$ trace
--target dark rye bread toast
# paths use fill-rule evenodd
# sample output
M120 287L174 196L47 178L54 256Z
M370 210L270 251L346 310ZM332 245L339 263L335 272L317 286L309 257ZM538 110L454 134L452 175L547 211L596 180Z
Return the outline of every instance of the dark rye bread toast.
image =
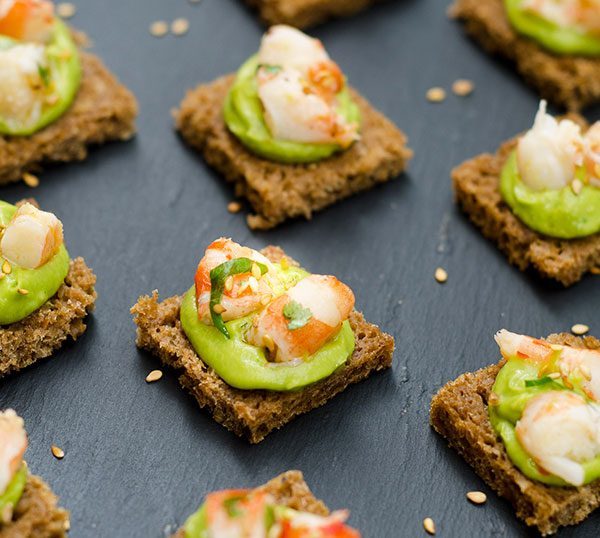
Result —
M82 160L87 156L88 146L100 144L110 141L129 139L134 133L137 113L137 102L131 92L117 81L97 57L88 53L80 52L83 72L81 85L74 102L68 111L55 122L31 136L21 137L0 135L0 185L20 180L25 172L37 172L46 164L53 162L64 162Z
M600 266L600 234L576 239L558 239L545 236L529 228L516 217L508 205L503 201L499 188L501 171L509 155L516 148L517 138L503 144L495 155L483 154L460 165L451 172L455 196L458 204L474 224L506 254L510 262L523 271L531 266L543 276L557 280L567 287L580 280L587 272L594 271ZM585 121L580 116L570 116L586 126Z
M347 363L326 379L298 391L288 392L277 392L262 390L240 390L227 385L211 368L204 364L191 345L181 327L179 313L182 296L175 296L159 302L156 290L152 296L141 297L131 310L137 327L137 346L158 356L163 363L179 372L181 385L191 393L202 408L206 407L212 414L215 420L240 437L245 437L252 443L259 443L272 431L281 427L297 416L323 405L351 384L356 383L366 378L373 372L391 367L394 347L394 339L380 330L377 326L367 323L361 314L353 311L349 320L356 337L356 348ZM268 247L261 252L275 263L285 255L278 247Z
M373 4L382 0L244 0L248 5L257 9L261 18L266 25L286 24L303 29L323 22L331 18L349 16L353 15Z
M456 0L450 11L450 15L464 22L466 31L490 53L502 56L515 64L518 71L528 83L538 91L542 97L571 111L578 111L587 106L600 101L600 58L578 56L558 55L548 51L534 41L517 33L511 25L507 17L503 0Z
M528 525L537 527L543 535L553 534L559 527L579 523L600 505L600 480L584 487L552 487L528 479L510 461L503 445L494 432L488 417L487 407L491 390L503 362L472 373L467 373L442 387L432 400L430 414L431 423L434 429L448 440L449 444L469 463L483 480L501 496L509 500L516 511L516 515ZM551 343L591 349L600 349L600 340L592 337L579 338L565 333L548 336L547 340Z
M43 480L38 477L29 475L23 494L13 511L12 521L4 525L0 524L0 538L65 538L70 527L69 512L57 506L58 499Z
M189 145L202 152L207 163L223 175L227 181L234 183L236 195L247 198L256 213L247 218L250 227L256 229L269 229L288 219L299 217L310 219L313 213L355 193L366 190L398 176L405 168L413 152L406 147L406 136L356 92L352 91L353 98L360 108L363 123L361 133L362 139L347 150L318 163L306 164L283 164L266 160L251 153L230 133L223 119L223 102L236 75L229 75L188 92L175 116L177 128Z
M76 339L85 332L86 326L84 321L88 313L93 310L96 297L94 286L96 281L95 275L81 257L71 260L69 272L64 282L55 295L39 309L21 321L0 327L0 378L8 374L22 369L50 355L61 346L67 338Z
M301 471L288 471L273 479L266 484L255 489L269 493L273 497L276 504L296 510L323 516L327 516L329 511L323 502L317 499L310 490L303 477ZM185 538L185 529L181 528L172 538Z

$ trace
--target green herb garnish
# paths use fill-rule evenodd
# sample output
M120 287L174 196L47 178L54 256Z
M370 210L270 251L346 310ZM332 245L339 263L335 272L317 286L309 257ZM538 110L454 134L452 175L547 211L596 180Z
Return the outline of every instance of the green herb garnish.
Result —
M282 70L282 67L277 65L263 64L259 64L258 66L258 70L263 69L268 73L270 74L274 74L274 75L278 73Z
M287 303L283 309L283 314L286 319L291 320L288 324L288 330L294 330L305 326L312 317L313 315L310 309L304 307L296 301L292 300Z
M41 79L43 84L45 87L49 87L51 82L51 76L50 69L41 65L42 64L38 64L38 73Z
M556 389L561 390L565 388L562 384L558 383L548 376L543 377L538 379L533 379L525 380L525 387L539 387L548 385L552 385L552 387Z
M251 272L253 264L257 264L263 276L269 270L266 265L256 262L248 258L237 258L223 263L210 271L211 287L210 306L211 318L214 325L227 339L230 339L230 335L220 313L214 312L214 307L220 303L223 293L226 280L229 276Z
M237 496L232 498L226 499L223 503L223 505L228 514L232 518L238 517L243 514L238 505L240 501L245 497L242 496Z

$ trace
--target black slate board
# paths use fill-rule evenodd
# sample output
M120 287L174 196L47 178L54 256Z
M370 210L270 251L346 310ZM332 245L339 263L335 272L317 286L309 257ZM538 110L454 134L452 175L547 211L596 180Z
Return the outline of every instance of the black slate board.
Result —
M263 29L238 0L204 0L197 6L182 0L136 0L104 2L80 0L73 24L91 35L96 51L137 95L141 105L138 137L131 142L97 149L85 163L52 168L41 176L41 186L33 191L22 185L0 189L0 197L13 202L32 195L62 218L71 255L83 255L99 277L97 309L84 336L50 360L0 382L0 408L12 406L26 418L31 443L27 455L32 470L46 478L72 513L72 537L163 537L176 529L212 489L257 485L287 469L300 468L316 494L333 507L350 507L353 521L366 538L422 536L422 518L432 516L442 537L528 535L506 502L491 494L485 507L471 506L463 496L472 488L492 493L428 425L429 399L448 379L498 360L492 336L501 327L541 336L568 329L575 322L587 323L600 335L600 279L591 277L567 290L510 267L502 255L471 226L453 205L448 172L454 165L481 152L494 150L502 141L531 125L538 99L508 67L482 53L445 14L449 0L398 0L347 20L334 21L314 30L357 88L407 133L416 155L407 176L317 214L312 222L295 221L268 233L250 233L242 217L225 211L233 192L173 133L170 112L188 88L233 70L256 48ZM208 242L224 234L257 248L278 243L312 270L337 275L355 289L358 306L367 317L397 338L394 369L349 389L326 406L300 418L256 447L247 445L211 420L179 386L172 372L157 384L147 385L143 378L158 362L134 348L135 330L128 310L140 295L157 288L163 297L182 292L191 284L196 264ZM474 80L477 91L467 99L450 96L438 106L426 102L425 90L438 84L447 88L460 76ZM151 38L148 27L154 20L187 17L192 25L186 37ZM560 536L597 537L600 513ZM449 270L448 284L441 286L432 278L436 266ZM50 454L51 443L64 447L66 458L58 462ZM600 119L600 109L587 112L589 120Z

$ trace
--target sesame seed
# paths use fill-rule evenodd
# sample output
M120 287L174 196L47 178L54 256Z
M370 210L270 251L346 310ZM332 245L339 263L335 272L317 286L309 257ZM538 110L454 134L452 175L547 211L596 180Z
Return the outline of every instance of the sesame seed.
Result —
M459 79L454 82L452 86L452 90L454 94L461 97L465 97L471 94L474 90L474 85L472 81L464 79Z
M234 283L234 279L233 276L229 275L226 279L224 287L227 292L230 292L233 288Z
M480 491L471 491L466 494L467 499L471 502L478 505L484 504L487 500L487 498L486 494Z
M163 21L154 21L150 26L150 32L152 36L157 37L161 37L165 36L168 32L169 28L167 22Z
M259 287L259 285L257 280L254 276L250 276L252 277L249 277L248 282L249 286L253 293L255 293L258 291Z
M20 295L28 295L29 293L28 289L20 288L17 290Z
M51 445L51 450L52 454L55 458L60 460L64 458L65 455L64 450L55 445Z
M550 347L553 351L562 351L563 347L563 346L556 344L551 344Z
M559 379L561 376L562 375L558 372L553 372L547 375L551 379Z
M5 274L11 274L12 270L12 268L9 262L5 260L2 266L2 272Z
M434 276L437 282L441 283L445 283L448 279L448 275L447 271L440 267L438 267L435 272Z
M38 186L39 186L39 178L36 176L27 172L23 174L22 178L25 184L29 187L34 188Z
M177 36L181 36L187 33L189 29L189 21L184 18L178 18L173 21L171 25L171 32Z
M423 520L423 526L426 532L431 535L435 535L436 533L436 529L434 521L430 518L428 517Z
M66 519L64 523L64 529L65 531L69 531L71 527L71 524L69 519Z
M495 406L497 406L499 403L500 399L498 394L493 392L491 392L488 398L488 405Z
M213 306L213 312L215 312L217 314L221 314L227 310L221 304L217 304Z
M580 336L585 334L589 332L589 326L588 326L584 324L576 324L571 327L571 332L576 335Z
M153 370L146 376L145 380L147 383L151 383L155 382L159 380L163 377L163 372L160 370Z
M289 268L290 266L288 258L284 256L281 260L280 263L281 268L284 270L290 269Z
M260 279L262 275L261 271L259 267L256 263L253 263L251 271L254 278L258 280Z
M579 369L582 375L586 380L590 381L592 377L592 375L590 370L588 366L584 364L579 365Z
M575 195L579 195L583 189L583 185L582 181L577 178L571 182L571 188L573 192Z
M76 6L69 2L65 2L57 5L56 7L56 11L59 16L64 19L68 19L73 17L76 13Z
M271 302L272 296L268 294L265 294L261 299L261 304L264 306L268 305Z
M235 214L241 211L242 207L240 203L236 201L232 201L234 202L230 202L227 206L227 210L231 213Z
M439 87L433 87L428 90L426 94L427 100L434 103L438 103L444 101L446 97L446 92L443 88Z

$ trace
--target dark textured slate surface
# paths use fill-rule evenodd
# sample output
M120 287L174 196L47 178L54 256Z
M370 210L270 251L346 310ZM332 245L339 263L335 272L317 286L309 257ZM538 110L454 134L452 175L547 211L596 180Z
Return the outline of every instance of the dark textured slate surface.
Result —
M332 22L315 30L358 89L407 132L416 156L406 177L318 214L311 223L296 221L269 233L250 233L241 215L230 215L225 209L233 194L174 134L169 111L180 101L186 88L235 69L257 47L262 28L238 0L205 0L195 7L182 0L135 0L103 2L80 0L73 24L91 34L96 51L139 97L142 111L136 140L96 150L85 163L53 168L41 176L41 186L33 191L21 185L2 189L0 196L10 202L32 195L62 218L71 255L82 255L98 274L99 299L87 333L76 343L65 347L54 359L0 382L0 407L13 406L25 417L31 439L27 457L33 471L47 479L72 513L72 537L163 537L178 527L211 489L256 485L291 467L303 470L310 485L332 507L350 507L353 522L369 538L423 535L422 518L434 517L441 536L521 536L528 531L514 518L510 505L491 494L485 507L473 507L463 498L466 490L487 488L427 425L430 396L448 379L498 360L493 333L503 327L536 335L566 330L575 322L587 323L600 335L600 279L591 277L567 291L510 267L500 253L477 232L453 206L449 178L450 167L478 153L495 149L499 143L531 125L538 98L504 65L485 56L445 14L448 0L399 0L348 20ZM147 386L143 378L158 363L134 347L135 330L128 311L139 295L157 288L164 297L187 290L206 243L223 234L255 247L278 243L312 270L337 275L355 289L359 309L397 338L394 369L351 388L326 406L300 418L254 448L239 440L200 411L170 373L159 383ZM459 76L473 79L477 91L465 100L450 95L445 103L432 106L423 96L431 85L449 86ZM151 21L186 16L192 24L187 37L155 39L147 31ZM561 536L597 537L599 514ZM432 276L439 264L449 270L449 282L442 287ZM48 449L53 442L66 450L65 460L56 462ZM598 108L587 118L600 119Z

